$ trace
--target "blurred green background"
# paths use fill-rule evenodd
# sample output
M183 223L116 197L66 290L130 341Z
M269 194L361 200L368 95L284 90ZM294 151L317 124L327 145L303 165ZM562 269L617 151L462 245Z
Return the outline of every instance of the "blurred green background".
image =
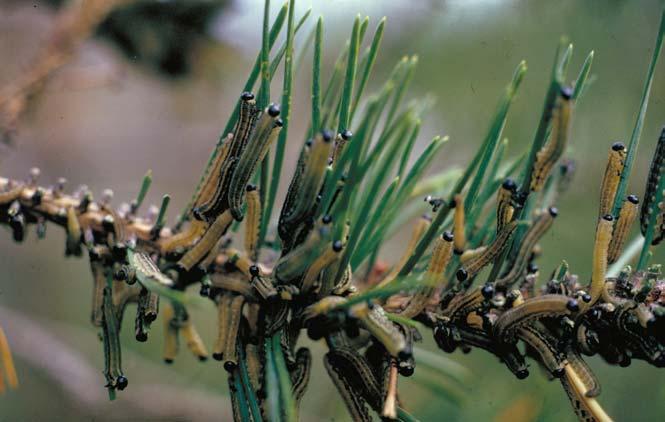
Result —
M546 275L565 257L581 280L588 280L599 186L609 144L630 138L663 1L651 0L526 1L504 0L407 1L299 0L299 13L313 5L313 16L325 15L325 62L332 64L357 12L371 17L370 31L382 16L388 16L388 25L371 87L378 87L399 57L416 53L421 60L410 97L434 94L438 101L426 120L417 150L437 133L452 137L432 171L464 165L484 136L498 99L518 62L525 58L529 69L506 126L510 155L517 156L531 140L538 122L555 47L563 34L576 45L570 73L574 76L589 50L595 50L593 82L577 106L573 129L572 153L579 163L574 185L559 205L560 216L543 243L545 252L539 263ZM165 192L172 195L172 216L186 202L254 59L260 40L261 2L235 0L217 10L209 21L208 33L187 45L188 71L176 78L156 72L154 66L137 66L103 37L86 42L71 62L55 74L21 125L13 147L1 147L0 175L24 178L31 166L41 167L44 185L63 175L74 186L85 182L98 196L105 187L113 187L118 203L133 197L146 170L152 168L155 180L148 199L157 202ZM0 320L13 347L22 387L0 397L0 421L47 420L230 420L225 371L215 361L201 364L183 350L173 366L161 365L160 323L155 325L148 344L133 341L133 318L126 318L123 334L123 363L131 385L110 404L103 386L101 345L88 321L91 284L86 261L63 258L64 233L51 226L46 239L38 242L33 232L22 245L12 243L9 232L0 237ZM550 382L533 366L529 379L518 381L490 355L477 349L468 355L455 353L451 357L473 372L460 401L441 396L419 383L419 375L400 382L403 405L422 420L492 420L520 396L538 410L538 420L575 420L564 393L557 381ZM628 369L610 367L597 359L590 360L604 387L599 401L616 420L661 420L665 409L665 373L637 361ZM0 1L0 87L25 70L52 28L54 12L44 1ZM662 59L656 74L638 158L629 191L641 195L650 155L665 120L665 64ZM321 364L322 344L312 344L316 367L301 409L303 421L349 419ZM308 114L309 76L304 65L296 81L295 116ZM213 306L193 310L193 316L204 337L211 342L215 328ZM287 152L292 164L308 122L296 118ZM396 241L382 249L385 259L398 257L404 242ZM430 334L425 333L424 347L435 350ZM273 83L273 98L278 98L281 79ZM273 16L281 2L273 1ZM408 226L398 236L408 236Z

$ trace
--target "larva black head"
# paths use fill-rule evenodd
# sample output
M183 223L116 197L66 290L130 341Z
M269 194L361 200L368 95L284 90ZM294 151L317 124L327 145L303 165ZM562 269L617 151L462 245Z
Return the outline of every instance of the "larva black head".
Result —
M332 216L330 215L324 215L322 218L322 223L328 225L326 224L330 224L332 221Z
M535 274L539 269L538 265L533 262L530 262L527 267L527 272L530 274Z
M257 186L253 184L248 184L246 187L246 191L249 192L255 191L257 190Z
M485 299L490 299L493 297L495 290L493 285L491 284L485 284L481 289L481 293Z
M560 89L560 96L566 100L570 100L572 98L573 94L574 91L572 87L568 86L562 86Z
M639 198L635 195L628 195L626 199L633 204L637 205L639 202Z
M199 292L200 296L205 297L210 297L211 287L211 286L207 284L202 284Z
M31 198L31 203L32 201L33 206L38 206L41 204L44 192L41 188L37 188L33 194Z
M135 335L135 339L139 342L146 342L148 338L148 336L146 332L144 331L137 331Z
M333 140L334 136L332 132L328 130L323 130L321 133L322 137L325 142L330 142Z
M515 372L515 376L520 380L525 379L529 376L529 372L528 369L524 368L525 369L520 369Z
M548 210L549 213L551 217L557 217L558 215L558 209L555 207L550 207Z
M274 122L275 126L279 127L283 127L284 122L283 121L281 118L276 118Z
M464 268L460 268L456 273L456 277L458 281L462 282L468 279L468 273Z
M221 353L212 353L212 356L214 360L221 361L223 360L223 354Z
M581 296L583 302L588 303L592 300L592 298L590 294L586 293Z
M609 222L611 222L615 219L614 218L611 214L607 214L602 216L603 219Z
M102 224L105 230L109 230L107 231L113 230L114 219L112 215L108 214L106 215L105 215L102 221Z
M442 235L443 240L444 240L448 242L452 242L454 239L453 233L449 231L444 231Z
M412 356L412 352L411 352L408 347L407 349L401 350L398 352L398 356L397 357L399 361L408 361Z
M348 140L352 138L353 137L353 133L349 130L345 130L340 134L343 140Z
M334 240L332 247L333 251L338 252L339 252L343 249L343 245L342 241L338 240L336 240L335 242Z
M517 188L517 184L516 183L513 179L509 178L506 178L502 184L502 186L503 188L512 192L515 192Z
M253 93L246 91L241 94L241 99L244 101L249 101L254 100L255 97Z
M613 151L623 151L626 149L624 144L621 142L614 142L611 147Z
M306 148L307 147L311 147L313 143L313 140L312 139L308 139L305 143Z
M398 370L401 376L409 377L412 376L415 371L415 366L414 368L413 362L407 361L402 361L404 362L399 362Z
M566 302L566 307L569 311L574 312L580 311L579 310L579 304L577 300L573 299L569 299L567 303Z
M164 358L164 363L168 364L172 364L174 361L173 359L169 358Z
M230 361L226 361L223 365L225 370L230 373L234 371L237 366L238 365L234 362Z
M119 390L124 390L128 385L128 380L124 375L120 375L116 380L116 388Z
M556 378L560 378L564 375L565 371L566 370L562 367L560 368L558 368L553 371L552 372L552 376Z
M267 111L269 115L270 116L274 118L278 116L280 116L279 115L281 111L279 105L275 104L276 103L272 103L268 106Z
M254 277L256 277L260 275L260 270L258 266L256 265L251 265L249 268L250 275L251 275Z

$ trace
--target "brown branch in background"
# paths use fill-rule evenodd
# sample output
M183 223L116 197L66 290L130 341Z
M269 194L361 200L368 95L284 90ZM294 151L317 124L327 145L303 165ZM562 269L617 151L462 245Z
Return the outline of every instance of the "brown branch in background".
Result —
M28 69L6 86L0 89L0 142L9 143L13 134L16 132L19 121L24 112L28 109L30 101L40 93L45 83L50 76L69 61L83 42L91 36L97 27L115 7L133 2L134 0L72 0L56 15L56 22L49 36L49 42L39 53L30 65Z

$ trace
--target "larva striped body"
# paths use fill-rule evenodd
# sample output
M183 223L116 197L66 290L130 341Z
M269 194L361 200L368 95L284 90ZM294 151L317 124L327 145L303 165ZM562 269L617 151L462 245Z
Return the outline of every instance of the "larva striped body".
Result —
M573 314L579 310L579 305L576 300L563 295L548 294L528 299L522 304L506 311L498 317L494 324L493 329L495 336L503 341L510 340L507 335L526 323L545 317L550 317Z
M524 273L534 248L537 243L551 226L558 213L557 208L551 207L546 212L542 212L536 217L524 236L520 244L518 252L509 272L498 280L496 284L497 289L503 290L507 289L515 283Z
M573 105L572 94L572 90L568 87L562 87L556 100L553 112L553 121L551 134L549 139L537 153L534 165L530 188L533 191L538 192L542 190L549 175L552 169L563 153L568 142Z
M564 377L560 378L565 391L568 395L574 410L580 420L584 422L611 422L612 420L606 413L594 398L587 397L584 393L584 385L579 376L571 365L568 364L564 366L565 372Z
M179 331L183 336L188 347L193 354L198 357L199 361L205 361L208 357L208 353L206 348L199 334L189 316L182 324Z
M517 189L517 185L512 179L508 178L502 184L497 195L497 211L496 228L497 233L501 231L505 225L511 221L514 213L513 196Z
M335 144L332 157L333 163L339 160L344 149L347 143L353 136L352 131L346 130L341 133L336 135L335 140Z
M183 231L161 241L160 246L162 253L167 253L176 251L179 248L186 248L190 246L199 238L204 234L208 226L209 225L205 222L197 220L192 220L186 230Z
M299 405L305 393L310 379L312 364L312 359L311 352L306 348L300 348L296 353L296 364L294 369L291 374L292 391L296 404Z
M357 422L372 422L373 418L368 411L366 403L362 396L352 384L349 378L348 372L338 367L333 363L334 357L330 351L324 358L324 365L329 376L333 382L343 400L352 419Z
M454 198L455 205L453 222L454 250L454 254L460 255L463 253L466 245L465 222L465 217L464 202L461 195L457 194Z
M235 167L228 188L228 197L229 207L233 216L237 221L241 221L243 217L242 207L245 193L246 186L250 180L255 171L257 163L263 160L269 149L271 144L276 140L281 130L283 123L278 117L280 112L279 107L272 103L262 114L258 121L254 130L244 149L242 150Z
M663 166L665 163L665 127L663 127L651 163L641 209L640 214L640 225L641 233L645 235L648 227L651 214L655 204L657 191L663 172ZM654 242L663 235L654 237ZM664 231L660 230L661 234ZM655 245L656 243L651 243Z
M97 261L92 261L90 264L91 270L93 277L93 286L91 318L92 324L97 327L101 327L103 318L103 309L102 311L104 296L104 290L106 286L106 277L103 265Z
M335 260L339 258L340 253L343 249L343 245L341 241L336 241L317 258L313 262L306 271L302 280L301 289L302 292L307 292L312 289L316 280L323 270L330 266Z
M143 283L147 280L154 282L164 286L173 286L173 281L162 273L150 257L146 254L142 252L135 252L128 255L130 257L129 261L130 265L135 268L136 276L141 283Z
M257 252L262 210L261 209L260 197L259 192L254 185L247 185L246 190L247 212L247 218L245 222L245 228L244 245L245 251L249 258L254 262L257 258Z
M226 336L225 345L223 354L224 368L230 372L234 370L238 363L237 349L236 347L240 324L242 317L242 309L246 299L241 295L237 295L232 299L228 315L228 330Z
M599 219L596 230L593 254L593 262L591 282L589 292L591 299L588 303L584 303L582 307L585 310L596 302L600 297L604 288L608 259L608 250L612 235L614 219L608 214Z
M103 312L103 318L102 322L105 359L105 369L104 373L107 381L106 387L112 390L116 389L123 390L128 384L127 378L123 374L121 363L121 352L119 336L119 329L112 301L112 295L110 287L104 287L104 296L102 308Z
M261 387L261 380L263 368L263 364L260 355L258 346L251 343L247 343L246 347L246 351L245 358L247 366L247 370L249 377L251 383L255 391L259 391Z
M575 350L569 348L566 355L568 363L577 375L584 386L584 390L582 391L586 397L597 397L601 392L601 386L597 378L589 366Z
M193 210L193 214L197 219L211 222L220 214L227 210L229 206L228 199L228 193L234 171L242 153L244 150L255 128L257 119L259 112L256 107L256 103L254 97L251 93L243 93L241 96L240 111L238 121L234 130L234 135L230 145L228 154L221 166L214 193L210 196L210 200L201 204Z
M319 192L323 182L328 161L332 151L332 134L328 132L324 132L316 135L312 144L302 176L298 178L299 185L290 209L285 209L280 219L280 225L284 224L286 227L293 226L304 218L309 212L314 203L314 199Z
M303 243L278 260L276 264L273 272L276 278L281 281L286 282L294 280L304 273L314 257L319 256L328 245L326 241L330 231L327 226L315 226Z
M380 306L376 305L370 309L365 305L360 305L363 307L355 315L360 321L363 326L380 342L393 357L403 358L412 353L408 350L406 340L403 334L387 317L384 310Z
M564 363L563 357L558 351L556 347L557 343L557 339L552 336L544 327L537 328L530 324L526 324L517 330L517 337L533 348L538 355L541 362L550 373L556 377L562 376Z
M629 195L624 201L613 229L612 236L608 250L608 264L614 263L619 257L630 232L631 227L637 216L638 212L638 206L639 202L637 197L633 195Z
M611 147L605 172L601 186L600 195L600 202L599 215L603 216L608 214L612 214L616 192L618 187L626 156L626 148L622 143L616 142Z
M230 132L225 138L221 145L216 148L215 157L209 170L205 177L201 186L195 197L192 208L192 210L197 208L206 203L208 203L212 200L215 193L221 172L222 166L228 157L233 141L234 135Z
M169 364L173 362L178 352L178 332L177 325L174 324L175 312L172 303L165 303L162 307L162 312L164 324L164 337L163 356L164 362Z
M293 231L297 222L293 221L290 225L286 223L286 216L292 213L295 207L295 204L298 197L303 177L311 152L312 141L307 141L303 147L296 165L295 171L288 188L287 194L284 200L279 219L278 232L281 240L285 243L289 243L293 238Z
M459 294L452 300L444 310L442 314L454 321L465 321L470 313L479 310L491 294L487 295L483 294L483 288L477 288L465 294Z
M219 240L225 233L232 222L232 217L231 212L228 210L217 217L197 243L178 261L178 265L187 271L191 270L195 265L205 258Z
M474 249L468 249L466 250L461 254L459 259L461 264L463 265L472 260L483 254L486 250L488 246L480 246Z
M384 286L396 278L402 268L406 263L413 253L420 240L431 224L431 220L427 215L421 216L413 227L409 241L400 259L388 275L379 284L379 286Z
M510 239L517 228L517 221L511 221L497 234L494 240L483 253L468 261L457 273L457 277L459 281L463 281L473 277L487 265L494 261L494 260L503 250L508 244Z
M234 296L231 292L225 292L218 298L217 305L217 309L218 313L217 318L217 336L213 348L213 359L221 361L224 357L224 350L225 344L229 330L229 316L231 304Z
M424 277L425 286L419 289L410 299L407 305L400 313L401 316L408 318L413 318L422 312L431 298L437 287L442 282L443 274L452 257L453 241L453 235L446 231L443 235L435 240L429 265Z
M80 256L82 252L81 245L81 239L82 233L80 224L74 207L70 206L66 211L67 218L66 235L65 255L67 256L71 255Z

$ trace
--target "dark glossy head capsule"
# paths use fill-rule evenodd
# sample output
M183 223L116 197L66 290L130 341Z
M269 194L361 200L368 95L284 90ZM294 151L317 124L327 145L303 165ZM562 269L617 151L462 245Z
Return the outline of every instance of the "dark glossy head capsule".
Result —
M573 95L573 91L572 87L568 86L562 86L560 90L560 93L561 97L567 100L571 99Z
M250 101L254 99L255 97L253 93L249 92L246 91L241 94L241 99L244 101Z
M201 297L209 297L210 295L211 290L211 286L207 284L202 284L204 285L201 285L199 293Z
M256 277L260 275L260 270L258 266L256 265L251 265L249 268L250 275L251 275L254 277Z
M307 147L311 147L313 143L313 140L312 139L308 139L305 143L306 148Z
M137 330L136 334L135 335L135 339L139 342L146 342L148 338L148 334L145 331L141 330Z
M454 238L452 232L448 231L444 231L442 235L443 240L447 241L448 242L452 242Z
M573 299L569 299L566 305L566 307L569 311L574 312L580 311L579 310L579 304L577 300Z
M283 127L284 123L284 122L281 118L277 118L274 122L275 126L279 127Z
M111 247L112 255L114 260L120 262L124 262L126 258L127 250L127 246L123 243L116 243Z
M489 299L493 297L495 290L493 285L491 284L486 284L481 288L481 293L485 299Z
M105 215L102 221L102 226L103 224L104 229L109 231L113 230L114 219L112 215L108 214L106 215Z
M613 151L621 151L625 150L625 146L622 142L616 141L618 142L614 142L611 147Z
M38 206L41 204L44 192L41 188L37 188L33 194L31 198L31 203L32 201L33 206Z
M537 264L533 262L530 262L527 267L527 272L530 274L535 274L537 271L538 273L539 268Z
M214 360L221 361L223 360L223 354L221 353L213 353L212 356Z
M549 214L553 217L557 217L558 215L558 209L555 207L550 207L548 210Z
M246 187L246 191L249 192L255 191L257 190L257 186L253 184L248 184Z
M560 378L564 375L565 371L565 369L563 368L558 368L553 371L552 372L552 376L554 376L556 378Z
M279 105L275 104L276 103L272 103L268 106L267 111L270 117L278 117L281 111Z
M237 366L238 365L234 362L230 361L226 361L223 365L225 370L230 373L234 371Z
M322 217L322 223L328 225L326 224L330 224L332 221L332 216L327 214Z
M456 273L456 277L458 281L462 282L468 279L468 273L464 268L460 268Z
M529 372L528 369L524 368L525 369L520 369L515 372L516 377L521 380L524 379L525 379L529 376Z
M592 298L590 294L586 293L581 296L583 302L588 303L592 300Z
M509 178L506 178L502 184L502 186L503 188L512 192L515 192L517 188L517 184L516 183L513 179Z
M628 201L634 204L638 204L639 202L639 198L635 195L628 195L627 198Z
M338 240L336 240L335 242L334 240L332 247L333 251L338 252L339 252L343 249L343 245L342 241Z
M614 218L611 214L607 214L602 217L605 220L610 222L614 220Z
M128 383L128 379L123 375L121 375L117 378L116 383L116 388L119 390L123 390L127 387Z
M168 358L164 358L164 363L169 364L171 364L175 361L172 359Z
M349 130L348 129L343 131L342 130L341 136L343 140L348 140L352 138L353 137L353 133Z
M402 361L404 362L399 362L398 370L400 375L407 377L408 377L412 376L415 371L415 366L414 368L413 362L407 361Z
M322 137L325 142L330 142L334 138L334 134L331 131L327 130L323 130L321 133Z

